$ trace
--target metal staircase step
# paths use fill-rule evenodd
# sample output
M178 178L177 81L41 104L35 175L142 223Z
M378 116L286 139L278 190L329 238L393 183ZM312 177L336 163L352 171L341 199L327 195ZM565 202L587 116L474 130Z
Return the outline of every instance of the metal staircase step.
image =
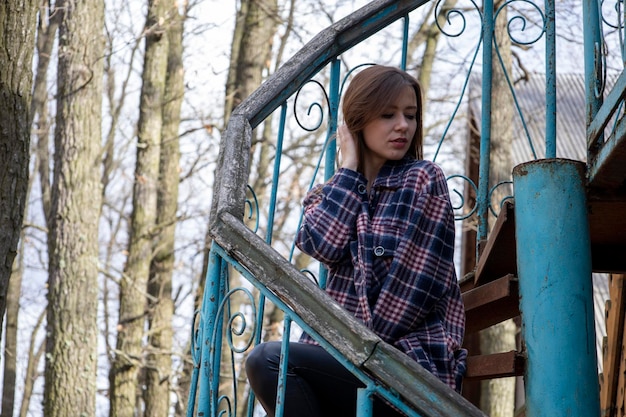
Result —
M510 274L503 277L467 291L462 294L466 312L466 334L470 334L484 329L508 319L516 317L520 315L519 308L519 299L518 280L514 275Z
M589 213L589 226L590 234L593 272L602 273L626 273L626 191L622 192L615 191L609 194L590 188L588 193ZM473 286L477 287L509 274L517 275L515 226L514 205L511 201L505 202L487 241L483 245L475 272ZM469 283L464 283L466 290Z
M505 201L500 212L487 241L482 245L478 262L474 278L474 286L477 287L483 284L505 276L509 274L517 275L516 254L515 226L514 217L514 204L510 201Z
M519 376L523 375L525 370L525 364L526 360L524 355L516 351L507 352L487 355L469 356L467 359L467 371L465 377L466 380L481 380L506 377Z
M615 125L608 127L612 130L606 136L606 141L602 137L615 114L621 113L620 107L626 94L626 71L623 71L587 129L587 147L591 150L588 162L588 174L590 186L595 188L612 189L623 188L626 184L626 139L626 118L620 115Z
M626 273L626 195L615 193L607 195L606 191L601 193L592 188L588 194L589 208L589 214L590 236L592 244L592 269L596 272Z

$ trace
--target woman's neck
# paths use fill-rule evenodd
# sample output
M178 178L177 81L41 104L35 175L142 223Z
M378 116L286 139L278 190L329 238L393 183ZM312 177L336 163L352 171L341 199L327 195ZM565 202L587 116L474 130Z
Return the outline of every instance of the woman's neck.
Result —
M378 175L383 164L382 164L375 166L371 164L366 164L364 168L364 170L363 174L366 178L368 182L367 183L367 189L368 193L370 192L371 188L375 181Z

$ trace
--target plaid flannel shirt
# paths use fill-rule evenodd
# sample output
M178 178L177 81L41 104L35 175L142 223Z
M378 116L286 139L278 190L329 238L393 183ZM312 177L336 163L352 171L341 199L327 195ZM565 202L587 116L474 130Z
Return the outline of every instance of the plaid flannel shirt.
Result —
M304 199L304 219L295 243L304 252L323 263L329 270L326 292L387 342L398 348L454 389L460 390L460 383L466 368L466 350L461 348L465 323L465 314L454 266L454 220L446 180L440 168L432 162L405 158L400 161L389 161L383 166L368 195L366 177L354 171L340 168L329 182L314 187ZM301 342L315 343L308 335L303 334Z

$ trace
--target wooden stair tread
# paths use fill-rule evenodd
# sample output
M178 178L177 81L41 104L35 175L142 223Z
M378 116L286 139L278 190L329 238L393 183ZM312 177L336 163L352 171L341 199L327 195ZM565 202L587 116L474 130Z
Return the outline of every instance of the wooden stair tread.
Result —
M491 233L482 250L478 262L474 278L475 287L510 274L517 275L516 254L515 224L514 219L514 207L512 201L505 201Z
M615 192L609 196L600 194L591 189L588 196L589 206L589 222L593 272L626 273L626 218L626 193ZM514 205L511 201L505 202L491 233L481 252L475 272L473 286L476 287L509 274L517 275L515 226ZM469 289L469 285L465 282L465 290Z
M609 286L610 298L606 303L605 311L606 325L606 335L603 341L602 351L603 355L603 373L600 377L600 399L602 415L610 415L615 408L618 396L623 392L624 370L621 363L624 356L622 349L624 345L624 316L626 309L626 296L625 275L616 274L609 277Z
M484 329L508 319L516 317L520 315L519 308L519 296L518 281L516 277L510 274L503 277L465 292L462 295L466 313L466 334L470 334Z
M480 380L505 377L520 376L524 374L526 361L524 355L516 351L486 355L468 356L467 361L467 371L464 378L468 380Z
M610 196L591 190L588 195L589 205L589 219L590 235L592 246L592 267L595 272L601 272L626 273L626 195L615 194Z
M618 189L626 186L626 154L626 118L622 116L617 123L612 133L607 137L602 146L594 157L589 160L589 183L590 187L602 189ZM619 92L623 95L624 91ZM623 79L623 73L620 79Z

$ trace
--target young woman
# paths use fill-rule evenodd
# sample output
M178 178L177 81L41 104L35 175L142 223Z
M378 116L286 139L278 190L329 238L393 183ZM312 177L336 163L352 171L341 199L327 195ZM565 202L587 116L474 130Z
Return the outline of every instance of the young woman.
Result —
M464 333L465 315L454 267L454 219L445 177L438 165L422 159L422 105L421 88L413 77L396 68L376 65L363 70L355 76L344 95L342 108L345 124L338 129L337 140L341 157L341 166L331 180L312 189L304 199L304 219L296 241L299 248L324 264L329 270L326 292L385 341L401 350L452 388L459 392L467 353L461 346ZM290 345L284 416L289 417L355 416L356 389L363 385L305 333L299 342ZM280 342L259 344L250 354L246 367L251 387L269 416L274 416ZM374 405L374 416L402 415L378 399Z

